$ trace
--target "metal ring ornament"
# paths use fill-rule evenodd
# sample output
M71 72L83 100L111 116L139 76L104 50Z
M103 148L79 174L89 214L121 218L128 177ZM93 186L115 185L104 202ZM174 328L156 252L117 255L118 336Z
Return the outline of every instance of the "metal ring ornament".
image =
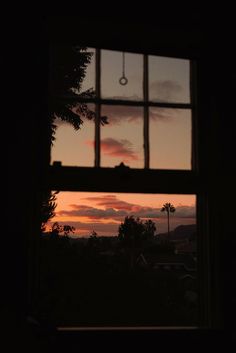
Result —
M124 76L123 76L119 79L119 83L122 85L126 85L128 83L128 79Z

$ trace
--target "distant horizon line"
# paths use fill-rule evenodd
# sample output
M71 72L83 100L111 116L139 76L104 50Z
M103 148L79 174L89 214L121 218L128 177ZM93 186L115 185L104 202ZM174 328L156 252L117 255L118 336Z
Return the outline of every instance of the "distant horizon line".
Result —
M101 234L86 234L84 235L76 233L75 233L67 235L71 238L76 239L80 238L79 239L83 238L87 239L94 235L98 237L118 237L118 233L117 235L107 234L109 235ZM197 223L193 223L191 224L185 224L187 225L182 224L178 225L178 226L171 230L170 229L170 233L174 231L175 231L175 229L181 226L188 227L188 226L197 225ZM155 236L159 235L157 236L168 234L168 232L163 232L159 233L156 233ZM49 231L45 231L47 232L43 232L43 234L48 234L52 233ZM60 236L64 236L63 234Z

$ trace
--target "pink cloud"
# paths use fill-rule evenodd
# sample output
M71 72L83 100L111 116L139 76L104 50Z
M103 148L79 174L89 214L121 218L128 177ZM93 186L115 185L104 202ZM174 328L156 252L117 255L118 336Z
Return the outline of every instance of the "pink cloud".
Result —
M119 140L112 138L106 138L102 140L101 141L101 148L102 152L106 155L114 158L121 157L123 160L123 162L128 162L131 160L139 160L138 156L132 149L133 146L131 142L125 139L121 139ZM88 140L89 141L85 141L85 144L90 147L94 147L94 141Z
M128 213L124 210L116 210L112 208L108 208L104 209L92 207L84 205L72 205L70 206L74 209L72 210L63 210L58 212L57 215L61 216L80 217L86 217L90 219L105 219L122 220L127 214Z
M128 211L134 215L141 217L154 218L158 217L159 218L165 218L166 214L160 211L161 208L149 207L131 203L118 199L116 195L101 195L103 196L91 197L87 197L82 199L86 201L94 202L94 205L98 206L102 206L106 209L112 208L116 210L121 210ZM175 215L182 218L196 218L196 210L194 205L190 206L191 205L181 205L181 204L176 207ZM89 207L87 206L69 205L72 207Z
M123 159L127 161L130 160L138 160L139 158L136 153L132 150L132 143L129 141L125 139L117 140L113 138L106 138L102 140L101 141L101 148L104 154L108 155L111 157L120 157L125 158Z
M109 195L105 196L97 197L92 197L84 198L84 200L93 201L94 201L96 205L100 206L104 206L106 209L109 208L113 208L117 210L136 211L140 208L140 206L132 204L122 200L116 199L118 198L114 195Z

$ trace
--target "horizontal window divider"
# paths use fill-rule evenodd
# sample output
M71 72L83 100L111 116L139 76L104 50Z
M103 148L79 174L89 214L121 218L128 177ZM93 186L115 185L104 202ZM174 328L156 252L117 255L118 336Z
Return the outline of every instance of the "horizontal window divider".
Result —
M120 100L115 99L109 99L87 98L77 98L73 96L59 96L61 97L57 97L57 99L68 101L68 102L77 100L78 103L96 104L105 105L118 105L133 106L137 106L144 107L142 106L159 107L167 108L186 109L193 109L193 104L189 103L172 103L164 102L142 101L125 100L119 99Z
M121 192L132 193L147 193L190 194L195 194L204 190L204 185L200 182L199 177L196 172L192 171L174 170L161 170L121 168L120 167L114 168L79 167L58 166L50 166L47 177L43 185L44 189L67 191Z

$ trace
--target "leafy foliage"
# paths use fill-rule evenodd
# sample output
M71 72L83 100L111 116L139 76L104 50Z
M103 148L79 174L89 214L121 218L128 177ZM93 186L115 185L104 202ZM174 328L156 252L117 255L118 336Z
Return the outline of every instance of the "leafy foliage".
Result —
M149 239L153 238L155 233L156 229L155 223L151 220L146 220L144 224L144 235L145 239Z
M69 123L73 126L75 130L79 130L83 123L83 119L86 118L90 120L95 119L95 112L91 110L87 104L79 103L78 98L95 98L95 93L93 87L81 93L82 83L86 75L86 69L91 60L93 54L87 51L87 48L83 47L68 45L56 45L52 47L51 54L52 66L51 64L50 89L52 95L50 101L51 136L51 144L55 139L55 134L57 127L55 122L56 118L60 119ZM101 117L101 125L108 124L107 117Z
M52 226L52 228L51 233L52 237L58 237L61 233L65 236L67 236L71 233L74 233L75 229L73 226L65 225L61 225L57 222L55 222Z
M118 234L118 238L119 238L121 242L123 242L125 246L132 247L138 245L140 245L143 241L154 238L154 232L155 234L156 227L154 222L150 220L146 220L144 224L142 220L141 221L139 217L135 219L135 217L131 215L132 216L127 216L124 221L119 227Z
M58 193L58 191L53 192L49 191L47 192L45 192L43 196L43 200L41 208L41 231L45 231L46 227L46 223L50 220L55 216L55 209L57 205L56 202L56 196Z

